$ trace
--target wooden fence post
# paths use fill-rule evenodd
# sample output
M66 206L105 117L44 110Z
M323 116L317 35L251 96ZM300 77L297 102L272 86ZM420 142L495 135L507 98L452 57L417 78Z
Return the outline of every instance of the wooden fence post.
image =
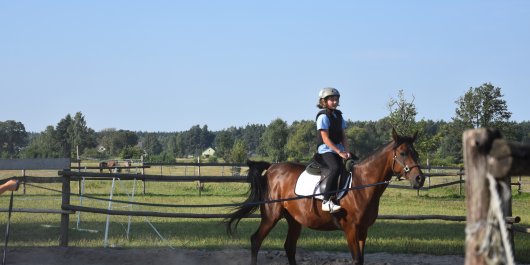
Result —
M488 258L488 264L514 264L513 257L514 249L513 232L506 223L505 218L512 215L511 198L511 176L521 174L530 174L530 145L508 142L502 139L500 134L497 130L483 129L465 131L463 135L463 143L466 174L466 190L467 216L466 239L466 265L485 265Z
M489 192L487 188L485 175L487 166L486 156L482 155L479 151L480 145L479 141L485 132L481 130L469 130L464 132L463 137L463 144L464 166L466 170L466 200L467 216L466 239L466 246L465 265L481 265L485 264L484 257L478 253L481 240L484 236L484 229L479 225L487 219L487 213L489 206L487 202L489 202Z
M61 216L60 239L60 246L63 247L67 247L69 238L68 239L69 221L69 214L64 212ZM63 175L62 181L62 209L65 210L63 206L70 205L70 176L66 175ZM63 169L66 171L71 171L68 169Z
M197 182L197 187L199 192L199 196L202 196L202 191L204 187L204 183L202 183L199 179ZM198 169L197 174L200 178L201 174L201 171L200 156L197 157L197 161Z

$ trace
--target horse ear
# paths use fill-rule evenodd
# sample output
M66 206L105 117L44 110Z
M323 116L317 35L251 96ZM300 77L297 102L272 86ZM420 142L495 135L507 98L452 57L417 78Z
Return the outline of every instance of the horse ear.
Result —
M397 141L399 137L399 136L396 131L395 128L392 128L392 137L394 141Z
M418 131L416 130L413 135L413 142L417 139Z

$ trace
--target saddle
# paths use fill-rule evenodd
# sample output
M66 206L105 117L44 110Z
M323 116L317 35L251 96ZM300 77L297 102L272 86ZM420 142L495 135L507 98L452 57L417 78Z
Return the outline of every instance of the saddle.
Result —
M322 180L323 176L321 176L321 170L324 163L320 155L315 154L313 158L299 177L296 184L295 189L295 194L301 196L308 196L321 193L320 188L320 184ZM341 190L351 188L351 169L353 168L354 160L352 159L348 159L342 168L341 174L338 179L338 189ZM340 191L335 197L337 200L343 197L346 193L346 191ZM319 195L314 197L314 198L322 200L324 195Z

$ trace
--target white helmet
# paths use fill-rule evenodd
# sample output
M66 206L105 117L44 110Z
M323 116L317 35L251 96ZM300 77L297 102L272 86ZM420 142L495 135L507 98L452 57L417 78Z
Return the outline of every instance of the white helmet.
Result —
M334 88L330 87L326 87L321 89L319 95L319 99L324 99L330 96L336 96L340 97L340 94L338 90Z

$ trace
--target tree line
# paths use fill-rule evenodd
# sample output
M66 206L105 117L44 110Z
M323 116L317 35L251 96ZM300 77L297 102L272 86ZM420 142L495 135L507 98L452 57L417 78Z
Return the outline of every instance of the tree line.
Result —
M313 120L296 121L289 125L286 121L279 119L274 120L269 124L249 124L243 127L232 127L219 131L210 131L207 125L196 125L185 131L179 132L142 132L111 128L102 130L97 132L88 127L84 115L78 111L73 117L69 114L54 126L50 125L41 133L27 133L23 123L11 120L0 122L0 158L45 158L64 157L101 160L113 158L132 159L144 156L145 160L153 162L173 162L176 158L197 157L208 147L215 148L215 156L209 158L211 162L221 161L238 163L243 162L249 157L256 156L271 161L309 161L316 150L316 126ZM455 101L455 113L451 121L417 120L414 98L408 99L403 90L399 90L396 98L391 98L387 104L389 115L377 121L347 121L346 135L350 141L350 149L358 156L362 158L390 140L390 133L393 127L400 133L410 135L417 131L419 136L415 146L424 164L428 158L431 165L457 165L462 163L462 134L465 129L484 127L498 128L509 141L530 142L530 121L516 122L510 121L511 114L501 92L501 88L494 86L490 83L485 83L478 87L471 88Z

